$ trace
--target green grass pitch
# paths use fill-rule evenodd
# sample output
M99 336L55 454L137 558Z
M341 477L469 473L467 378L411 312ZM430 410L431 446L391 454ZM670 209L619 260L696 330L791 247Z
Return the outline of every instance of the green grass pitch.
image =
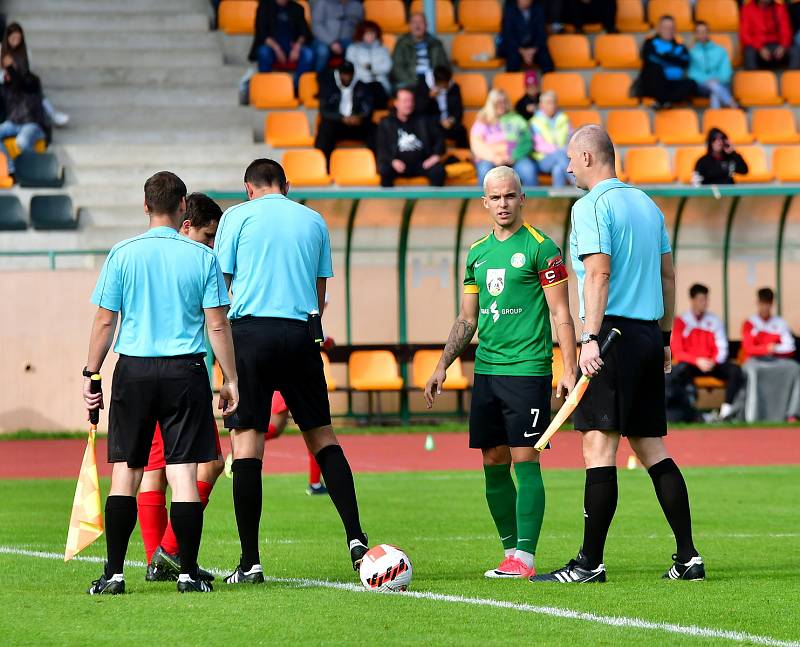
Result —
M22 555L10 551L62 553L74 486L72 481L0 481L0 634L4 645L79 645L224 644L376 645L381 644L504 645L512 644L641 645L734 644L745 633L773 646L800 641L798 474L797 467L685 469L692 500L697 543L707 563L708 581L697 583L660 581L675 546L644 470L620 471L620 502L605 554L610 582L593 586L535 585L520 581L488 581L481 574L500 560L501 550L483 498L482 475L478 472L363 474L356 476L364 524L374 542L396 543L407 551L414 565L413 593L475 598L472 602L395 594L374 594L285 578L355 583L338 517L328 499L305 496L303 475L265 477L262 558L267 575L275 579L260 587L227 587L218 580L213 594L178 596L173 583L145 584L141 565L126 567L127 596L90 598L83 591L101 571L98 563ZM581 540L582 471L545 471L548 508L536 562L540 570L558 567L575 554ZM223 477L214 490L206 516L200 563L209 568L230 569L237 563L238 544L231 501L231 482ZM144 560L138 527L127 558ZM83 554L97 558L105 553L102 539ZM603 618L559 617L564 610L594 614ZM685 633L690 625L712 630L701 636ZM621 626L608 625L610 615L623 618Z

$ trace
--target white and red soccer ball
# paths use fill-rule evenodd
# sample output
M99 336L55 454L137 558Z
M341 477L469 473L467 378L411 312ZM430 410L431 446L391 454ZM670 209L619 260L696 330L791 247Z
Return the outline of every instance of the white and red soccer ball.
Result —
M412 579L412 565L410 559L402 550L395 546L387 544L379 544L370 549L364 556L361 564L359 573L362 583L366 589L374 591L406 591Z

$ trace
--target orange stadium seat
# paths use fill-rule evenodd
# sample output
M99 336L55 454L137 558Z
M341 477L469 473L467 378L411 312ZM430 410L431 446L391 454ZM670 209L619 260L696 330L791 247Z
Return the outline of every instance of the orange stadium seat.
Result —
M699 131L699 121L696 111L691 109L673 109L657 111L654 116L654 127L655 135L662 144L670 145L683 144L698 144L705 141L705 136Z
M459 5L459 22L466 33L497 33L501 31L501 24L502 16L501 3L497 0L460 0Z
M697 160L706 153L706 148L702 146L688 146L675 148L675 166L678 182L689 184L691 180Z
M379 185L380 179L377 173L375 158L371 150L364 148L341 148L333 151L330 164L331 175L338 186L374 186Z
M472 127L475 122L479 110L472 110L466 109L462 121L464 126L468 133Z
M414 354L412 362L413 381L413 385L420 389L424 389L428 379L435 369L441 356L441 350L419 350ZM460 359L456 358L454 362L447 370L446 374L447 378L442 387L445 390L464 390L469 387L469 382L467 378L463 373L462 365Z
M741 55L740 51L736 49L730 35L726 33L716 33L714 34L710 34L710 40L719 45L725 49L734 68L741 66Z
M639 0L617 0L617 6L616 25L619 30L623 32L644 32L649 31L650 27L644 19L643 3Z
M628 182L628 177L623 168L622 161L622 157L618 149L615 148L615 168L617 177L620 181L624 182Z
M648 20L651 25L655 26L660 18L665 15L669 15L673 17L675 21L677 31L692 31L694 28L689 0L649 0L648 5Z
M798 143L800 139L797 129L794 115L791 109L761 109L753 111L752 120L752 129L755 139L764 144L791 144Z
M376 350L372 351L354 351L350 356L348 363L350 385L354 391L386 391L399 390L403 388L403 380L400 376L398 364L394 355L389 350Z
M559 106L567 108L589 107L590 101L586 94L586 88L584 79L580 74L567 72L553 72L542 75L542 91L554 91L557 95Z
M0 155L0 188L5 189L11 188L14 184L14 180L10 176L8 169L8 164L7 159L5 155Z
M390 54L394 53L393 52L398 38L396 34L383 33L382 38L382 44L386 47Z
M487 98L488 89L486 77L479 73L457 73L453 75L453 79L460 87L464 107L473 108L482 108Z
M327 392L332 392L336 390L337 384L331 373L330 360L326 352L322 352L321 355L323 366L324 375L326 380L327 388Z
M652 132L649 114L648 110L610 110L606 118L606 128L614 143L618 145L633 145L652 144L656 143L656 139Z
M782 182L791 182L795 183L800 182L800 146L782 146L776 147L773 151L773 168L776 178Z
M590 95L597 106L602 108L635 107L639 104L639 98L629 96L632 79L628 74L621 72L599 72L592 75L590 83Z
M295 0L300 4L303 9L304 13L304 17L308 25L311 26L312 22L312 18L310 6L308 0Z
M287 112L271 112L266 115L264 124L265 142L269 145L276 148L299 147L312 147L315 141L311 134L307 117L304 111L289 111Z
M739 11L736 0L697 0L695 11L695 17L698 22L703 21L707 23L710 31L739 32Z
M452 0L435 0L436 22L436 32L441 33L455 33L461 29L455 20L455 13ZM410 13L421 13L424 11L423 0L413 0L410 6Z
M400 34L408 32L408 24L406 16L405 7L402 0L364 0L364 14L365 20L370 20L376 22L384 32Z
M223 0L219 6L218 13L218 28L228 35L253 34L255 30L255 20L258 4L258 0Z
M602 119L599 112L597 110L587 109L583 110L580 109L576 110L567 110L563 111L568 115L570 125L574 130L584 125L593 124L602 125Z
M493 75L492 84L492 88L504 90L511 100L512 104L519 100L525 92L524 77L524 72L499 72Z
M458 33L453 39L451 49L451 57L456 66L467 69L494 69L500 67L501 61L495 57L495 44L494 37L489 34L470 34Z
M303 105L307 108L318 108L319 104L318 97L318 84L316 72L305 72L300 77L298 87L298 96Z
M316 149L304 149L302 150L290 150L284 153L282 161L288 180L295 186L327 186L331 184L331 179L326 170L326 162L324 154Z
M753 138L748 128L746 116L743 110L724 108L726 109L709 109L704 112L703 117L703 131L705 135L714 127L721 129L728 137L733 144L748 144L752 142Z
M778 105L783 104L783 98L779 95L777 79L775 73L771 71L761 70L763 71L739 71L734 74L733 83L733 94L742 105L747 106Z
M625 170L631 183L636 184L659 184L670 183L674 181L675 175L672 168L668 151L661 147L652 147L632 148L625 154Z
M548 47L556 68L561 69L593 68L597 65L592 57L588 38L581 34L561 34L550 36L547 41Z
M800 105L800 70L789 70L783 72L781 78L781 92L786 101L792 105Z
M634 37L630 34L600 34L595 38L594 45L595 57L600 67L607 69L638 69L641 65L638 46Z
M745 175L735 175L735 179L737 183L759 183L770 182L774 179L774 175L768 166L765 150L763 146L755 145L737 147L736 150L742 155L748 166L748 173Z
M271 72L254 74L250 82L250 105L259 109L294 108L298 106L298 102L294 95L294 87L292 77L289 73L281 72Z

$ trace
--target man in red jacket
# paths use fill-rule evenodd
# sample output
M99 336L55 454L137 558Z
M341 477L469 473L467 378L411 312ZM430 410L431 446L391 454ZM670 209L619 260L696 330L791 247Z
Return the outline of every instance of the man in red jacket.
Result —
M788 65L794 69L800 67L800 48L792 45L792 28L789 14L785 5L771 0L752 0L741 8L740 39L744 55L744 62L746 70L754 70L760 67L772 67Z
M723 322L716 316L708 312L709 290L704 284L693 284L690 289L690 309L674 320L671 341L673 368L670 380L674 387L688 388L694 378L703 375L711 376L726 381L725 400L719 411L719 418L723 420L731 418L734 414L733 403L743 384L742 369L736 364L728 361L728 341Z

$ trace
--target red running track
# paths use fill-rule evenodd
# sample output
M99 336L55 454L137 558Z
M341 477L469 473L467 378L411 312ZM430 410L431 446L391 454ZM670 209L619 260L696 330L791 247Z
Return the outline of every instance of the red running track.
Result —
M800 464L800 428L714 428L672 431L666 438L666 444L680 466L782 465ZM419 434L344 435L340 440L355 472L429 471L438 470L470 470L480 468L480 453L468 448L466 434L444 433L433 435L436 448L432 451L425 451L425 435ZM86 441L71 440L28 440L0 442L0 478L73 478L77 475ZM303 439L295 434L268 442L263 470L268 473L298 473L307 471L307 456ZM579 433L563 431L554 438L553 448L543 455L543 466L551 468L582 468ZM98 440L97 454L101 476L110 474L109 465L105 462L106 440ZM632 452L624 439L618 455L619 465L624 466ZM222 437L223 453L229 452L229 438Z

